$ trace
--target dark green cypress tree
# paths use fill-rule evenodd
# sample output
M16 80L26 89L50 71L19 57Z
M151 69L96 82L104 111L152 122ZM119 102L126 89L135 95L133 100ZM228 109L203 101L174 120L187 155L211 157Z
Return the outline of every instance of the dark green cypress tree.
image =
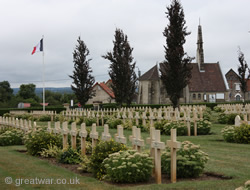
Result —
M163 83L169 96L174 108L179 107L179 100L181 96L183 90L189 82L191 78L191 71L192 69L191 62L193 58L188 57L184 51L183 45L186 42L185 37L190 34L187 30L187 27L185 26L186 22L184 18L184 12L182 6L178 0L173 0L167 10L166 14L169 21L169 23L162 34L166 37L166 46L164 46L165 50L165 60L161 63L160 67L161 77Z
M94 92L93 92L92 88L95 82L95 78L91 75L92 71L91 67L89 65L89 61L90 63L91 59L87 59L88 54L89 56L89 51L87 47L80 37L79 37L77 41L78 44L77 44L75 49L73 53L73 57L74 67L73 75L68 76L73 79L73 83L71 86L72 89L81 105L82 106L84 106L89 99L94 96Z
M130 47L127 37L127 35L124 35L123 31L119 29L116 29L115 34L115 39L113 42L114 46L113 48L113 52L107 52L107 54L101 57L108 60L111 62L110 66L109 75L112 81L112 86L111 86L114 92L116 102L122 105L122 103L126 103L129 105L131 104L135 91L136 85L135 85L137 78L134 70L135 68L135 64L137 63L133 62L133 58L134 59L132 55L133 48Z

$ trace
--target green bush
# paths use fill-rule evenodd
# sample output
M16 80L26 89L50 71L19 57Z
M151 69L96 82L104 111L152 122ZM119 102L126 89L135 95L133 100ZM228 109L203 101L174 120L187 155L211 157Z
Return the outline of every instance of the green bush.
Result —
M42 157L49 158L56 158L61 151L61 148L56 147L58 146L53 145L49 145L48 148L45 149L44 147L40 153L39 153Z
M216 112L222 112L222 111L221 107L216 106L212 109Z
M52 133L47 132L46 128L39 128L39 129L35 131L31 131L26 134L28 135L25 135L25 139L24 142L26 147L29 154L34 155L40 155L40 152L46 149L50 146L56 146L60 148L62 148L62 136L60 135L56 135Z
M51 116L49 115L43 115L39 117L39 121L43 122L50 121L51 121Z
M224 124L233 125L235 122L235 117L239 114L235 113L228 114L222 113L220 113L218 117L218 121L220 124ZM243 116L240 114L241 119L243 119Z
M117 152L121 150L127 150L126 146L122 144L118 143L113 140L109 140L111 141L101 141L94 149L90 158L90 167L93 174L96 178L101 179L103 178L106 173L106 170L103 164L102 165L103 160L109 156L109 154L111 154Z
M177 129L177 135L179 136L183 136L187 135L187 128L185 124L183 123L185 122L179 122L175 121L169 122L171 121L164 121L160 122L156 122L155 124L155 128L161 131L161 134L170 135L171 133L171 129Z
M140 153L134 150L129 150L127 151L122 151L109 155L109 157L104 160L103 163L105 167L107 174L104 178L115 182L126 182L130 183L139 182L143 182L148 181L151 176L152 172L153 164L153 159L149 155L144 153Z
M85 122L86 126L92 126L93 123L96 123L96 118L89 117L91 118L85 118Z
M122 124L122 120L120 119L118 119L114 117L110 117L106 122L106 124L108 124L110 129L116 129L117 127L117 125L121 125Z
M198 177L203 171L206 163L207 163L208 159L208 155L202 151L201 152L200 147L188 141L183 141L182 144L181 148L177 151L177 177L180 178ZM163 151L161 159L162 173L164 173L170 176L171 166L170 167L171 159L171 155L169 147L164 153Z
M22 145L23 143L23 138L24 134L23 131L16 129L9 129L5 131L3 130L4 132L0 134L0 146L17 145Z
M222 135L225 141L228 142L235 142L235 126L227 126L221 130Z
M210 133L211 127L211 122L210 122L206 120L198 120L197 123L197 135L208 135ZM195 123L191 122L191 134L194 134L194 124Z
M240 125L239 127L235 127L235 136L234 136L236 144L237 143L250 144L250 125L244 124Z
M86 172L90 173L91 171L90 165L90 161L88 157L86 155L82 157L82 162L80 163L80 167L77 168L78 170L84 173L85 172Z
M70 146L68 149L64 150L58 154L58 155L57 159L59 163L70 164L78 164L82 162L83 160L81 155L77 150L73 149Z

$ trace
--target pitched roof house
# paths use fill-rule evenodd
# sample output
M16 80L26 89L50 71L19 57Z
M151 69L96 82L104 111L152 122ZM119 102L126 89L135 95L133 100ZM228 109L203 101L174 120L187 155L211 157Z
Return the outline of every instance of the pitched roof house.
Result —
M240 101L244 99L242 90L241 92L239 77L237 73L232 69L230 69L225 75L228 85L229 89L228 90L228 100L231 101ZM250 100L250 81L248 78L247 83L247 91L245 95L245 100Z
M204 63L204 56L202 34L202 30L200 24L198 27L197 53L196 58L197 63L192 63L192 77L188 86L183 89L182 97L180 99L181 104L182 103L209 102L220 102L225 101L226 93L227 92L226 87L219 63ZM139 78L139 85L138 104L163 104L170 103L170 99L160 78L158 66L156 65L153 67Z
M93 104L94 102L107 103L114 103L115 101L115 97L114 93L110 87L109 88L105 82L101 82L101 83L96 82L94 86L93 87L93 91L95 91L95 96L88 100L87 104ZM112 83L112 81L108 80L108 84Z

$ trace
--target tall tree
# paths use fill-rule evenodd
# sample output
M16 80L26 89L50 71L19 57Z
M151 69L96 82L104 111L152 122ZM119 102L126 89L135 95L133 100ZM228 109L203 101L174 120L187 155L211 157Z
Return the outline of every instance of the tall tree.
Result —
M247 91L247 81L250 77L250 74L247 62L245 60L244 55L239 49L238 55L238 59L240 63L240 65L238 67L238 78L240 82L240 86L241 90L243 93L243 102L245 102L245 95ZM248 70L248 75L247 73Z
M5 102L10 101L10 100L13 95L13 88L12 90L8 81L3 81L1 82L0 83L0 102Z
M114 92L116 102L120 104L125 103L129 105L131 104L133 97L135 93L136 83L137 78L134 70L135 68L135 64L137 63L133 62L133 58L134 59L132 55L133 48L131 48L129 43L128 40L127 35L125 35L121 29L116 29L114 37L116 38L113 42L114 46L113 48L113 52L107 52L107 54L101 57L108 60L111 62L110 66L109 75L112 81L112 85L111 86Z
M74 67L73 75L68 76L73 79L73 83L71 86L72 89L81 105L82 106L84 106L89 99L94 96L94 91L92 90L93 84L94 86L95 81L94 77L91 75L92 71L91 67L89 65L89 61L90 63L91 59L87 59L88 54L89 56L89 51L87 47L80 37L77 40L77 44L75 49L73 53L73 57Z
M163 33L164 37L166 37L166 46L164 46L165 50L165 60L161 63L160 67L161 77L163 83L169 96L174 108L179 107L179 100L181 96L183 90L189 82L191 78L191 71L192 69L191 62L193 58L189 57L184 51L183 45L186 42L185 37L191 33L187 31L187 27L185 26L186 22L184 18L184 12L182 6L178 0L173 0L167 10L166 14L169 21L169 23L165 29Z
M37 97L35 92L36 86L35 84L23 84L19 86L21 87L20 88L17 95L24 99L31 99L29 98L36 100L40 99Z

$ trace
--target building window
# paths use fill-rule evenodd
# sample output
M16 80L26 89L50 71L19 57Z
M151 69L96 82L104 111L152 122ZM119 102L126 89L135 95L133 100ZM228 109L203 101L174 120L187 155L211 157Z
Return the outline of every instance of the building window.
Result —
M196 94L193 94L193 99L196 99Z
M198 100L201 100L201 94L198 94Z
M236 91L240 91L240 84L236 83L235 85L235 89Z

